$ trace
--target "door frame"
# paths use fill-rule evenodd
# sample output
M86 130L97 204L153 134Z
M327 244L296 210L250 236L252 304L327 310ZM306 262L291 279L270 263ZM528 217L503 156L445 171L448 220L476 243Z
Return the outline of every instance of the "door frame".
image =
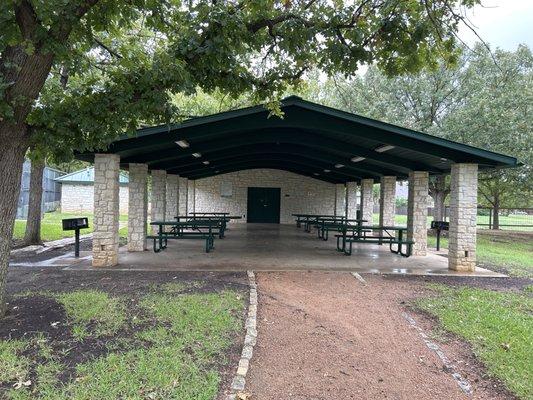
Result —
M247 223L255 223L249 221L250 215L249 211L250 207L250 189L262 189L277 193L278 200L277 217L277 221L269 222L259 222L262 223L267 223L280 224L281 218L281 188L279 187L274 187L248 186L247 189Z

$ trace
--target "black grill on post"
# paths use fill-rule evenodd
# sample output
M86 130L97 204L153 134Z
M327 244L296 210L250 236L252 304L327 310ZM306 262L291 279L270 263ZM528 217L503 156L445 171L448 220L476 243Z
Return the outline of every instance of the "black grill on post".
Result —
M75 257L79 257L79 239L80 229L88 228L89 226L87 217L81 217L77 218L62 219L62 227L64 231L75 230Z
M436 230L437 234L437 238L436 249L438 252L440 249L440 239L441 231L448 231L449 229L449 222L443 221L432 221L431 224L431 229L432 229Z

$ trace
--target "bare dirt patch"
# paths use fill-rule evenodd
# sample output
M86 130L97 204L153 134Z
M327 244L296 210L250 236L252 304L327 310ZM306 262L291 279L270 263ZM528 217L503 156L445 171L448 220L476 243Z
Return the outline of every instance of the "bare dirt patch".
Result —
M378 276L365 275L368 285L363 285L348 273L291 272L287 273L258 273L259 308L258 313L259 336L248 380L248 389L254 399L329 399L334 398L351 399L466 399L504 399L513 398L501 386L484 375L483 367L469 356L469 352L460 345L447 344L448 356L461 374L469 380L474 390L473 396L467 397L433 351L429 350L417 332L405 320L403 312L414 312L407 307L408 303L417 296L430 294L424 284L415 280L393 280ZM426 329L431 330L431 320L420 314L414 314L417 321Z
M76 373L76 366L110 353L118 353L135 348L149 347L150 344L135 338L136 333L148 329L157 322L146 315L141 315L141 309L138 305L144 296L163 290L166 283L173 282L184 288L185 294L206 293L216 293L230 290L239 294L243 298L247 298L248 290L246 273L180 272L154 272L98 271L65 271L59 267L33 268L15 267L9 269L7 286L8 292L8 313L0 324L0 340L8 340L19 339L33 341L43 337L63 367L58 381L65 384L72 380ZM82 341L73 336L72 324L67 320L64 309L53 295L85 289L94 289L108 293L112 296L119 296L125 304L127 316L137 315L143 323L131 323L131 317L126 325L113 335L96 337L89 335ZM240 355L243 331L233 342L224 355L224 359L216 365L222 379L222 387L228 387ZM23 355L38 363L46 363L41 358L38 345L31 345ZM0 399L12 386L13 382L5 382L0 388ZM36 372L31 368L29 378L35 383Z

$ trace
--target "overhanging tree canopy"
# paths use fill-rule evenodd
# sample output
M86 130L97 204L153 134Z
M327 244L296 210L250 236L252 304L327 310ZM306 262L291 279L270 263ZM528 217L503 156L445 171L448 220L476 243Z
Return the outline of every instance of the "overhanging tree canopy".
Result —
M292 96L282 100L283 119L272 115L261 105L187 120L179 124L158 126L140 129L132 136L125 136L114 142L104 152L120 154L122 167L127 168L129 163L146 163L151 170L162 170L191 179L197 179L245 169L264 168L282 169L333 183L341 183L390 175L406 178L409 172L415 170L428 171L432 174L440 174L450 171L452 163L460 162L477 163L481 169L517 166L516 158L488 151L324 106ZM92 161L95 151L77 154L78 159Z

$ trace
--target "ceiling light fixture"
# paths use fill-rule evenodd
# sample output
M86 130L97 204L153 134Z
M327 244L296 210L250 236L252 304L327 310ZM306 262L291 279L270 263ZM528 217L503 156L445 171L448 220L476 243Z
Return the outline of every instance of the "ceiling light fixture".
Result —
M209 165L210 163L210 162L206 160L206 161L201 162L205 165Z
M175 142L176 144L182 148L187 148L191 145L185 140L179 140Z
M339 163L340 164L335 164L335 168L340 168L344 167L344 165Z
M324 169L323 172L328 173L332 171L328 169Z
M359 156L351 158L351 161L355 163L358 162L365 160L365 157L362 157Z
M396 147L392 145L383 145L376 148L375 151L381 153L392 149Z
M192 156L196 158L200 158L202 156L201 153L192 153Z
M319 173L313 173L313 175L318 176L319 176Z

